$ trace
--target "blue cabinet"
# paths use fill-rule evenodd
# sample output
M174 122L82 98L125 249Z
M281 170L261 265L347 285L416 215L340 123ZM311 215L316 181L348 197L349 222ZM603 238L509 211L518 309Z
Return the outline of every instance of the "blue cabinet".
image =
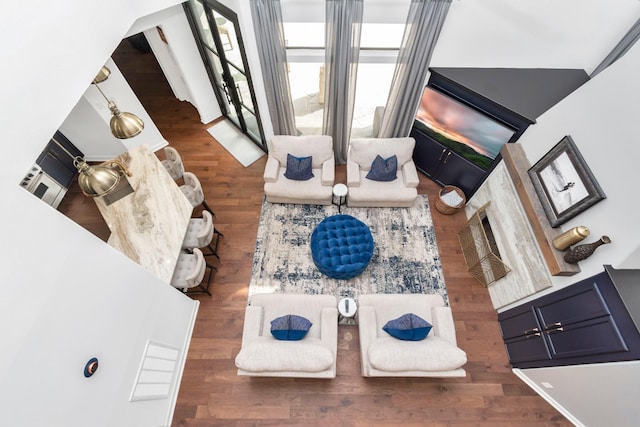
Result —
M53 138L65 148L62 148L51 140L36 160L36 163L41 167L43 171L62 186L68 189L77 173L77 169L74 165L74 157L84 157L83 153L60 132L57 130Z
M627 307L621 298L613 278L615 270L609 267L604 272L565 288L499 314L498 318L507 353L513 367L525 368L607 362L640 359L640 335ZM638 276L634 275L632 280L637 280Z
M413 155L413 159L417 169L441 186L450 185L456 186L464 192L468 200L484 180L489 172L480 168L431 138L427 135L414 127L409 135L414 138L416 142Z

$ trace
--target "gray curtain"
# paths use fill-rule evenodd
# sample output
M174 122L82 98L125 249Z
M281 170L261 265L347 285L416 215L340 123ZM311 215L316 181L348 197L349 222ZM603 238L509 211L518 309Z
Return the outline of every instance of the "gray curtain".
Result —
M285 41L281 8L279 0L251 0L250 5L255 31L260 37L256 38L269 111L275 135L298 135L295 125L295 117L289 83Z
M640 19L638 19L631 28L614 48L609 54L596 68L588 77L592 78L617 60L625 54L640 37Z
M326 0L325 35L325 104L323 122L323 134L332 136L334 145L334 155L338 164L346 163L347 153L354 107L357 71L363 11L363 0Z
M412 0L393 78L378 137L404 137L409 134L414 118L415 111L423 91L431 56L436 44L452 0Z

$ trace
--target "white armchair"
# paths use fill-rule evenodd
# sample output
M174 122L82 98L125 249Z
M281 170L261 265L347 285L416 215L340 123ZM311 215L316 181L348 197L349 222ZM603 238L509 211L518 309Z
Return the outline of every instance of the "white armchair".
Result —
M329 205L332 200L332 189L335 177L335 164L332 137L323 135L293 136L276 135L268 143L269 153L263 176L265 181L264 190L267 201L274 203L291 203ZM303 181L287 179L284 175L286 171L288 153L297 157L312 156L312 170L314 177Z
M404 138L366 138L352 139L350 142L347 161L347 185L349 189L347 202L348 206L357 207L412 207L417 197L417 188L419 181L416 168L412 159L415 141L412 137ZM397 178L392 181L376 181L366 178L372 163L378 154L384 159L397 155Z
M466 353L457 346L455 330L451 309L445 305L442 296L435 294L377 294L373 295L361 295L358 299L358 314L362 375L368 377L386 377L390 376L409 377L463 377L467 374L462 367L467 361ZM382 328L386 323L408 313L413 313L432 324L433 327L426 339L419 341L404 341L390 336Z
M337 333L337 322L338 314L336 297L329 295L288 294L256 294L250 297L250 303L246 309L243 329L242 346L235 360L238 375L252 376L285 377L333 378L336 374ZM311 321L312 325L305 337L299 341L280 341L271 336L270 323L273 319L290 314L302 316Z

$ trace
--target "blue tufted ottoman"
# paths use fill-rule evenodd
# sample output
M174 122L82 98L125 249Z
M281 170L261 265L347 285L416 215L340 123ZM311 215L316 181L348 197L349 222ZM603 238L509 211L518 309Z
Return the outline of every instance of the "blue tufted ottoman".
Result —
M345 280L355 277L363 272L372 258L373 252L373 239L369 227L359 220L349 215L334 215L324 219L313 231L311 237L311 250L314 263L322 273L332 278Z

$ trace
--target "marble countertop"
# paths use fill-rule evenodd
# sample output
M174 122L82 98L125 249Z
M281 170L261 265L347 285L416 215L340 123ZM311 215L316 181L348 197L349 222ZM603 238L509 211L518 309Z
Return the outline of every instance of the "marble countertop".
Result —
M124 163L133 175L126 178L133 189L132 193L108 205L101 197L94 200L112 233L107 243L117 249L165 282L170 283L193 209L190 203L153 152L145 145L141 145L115 158Z

